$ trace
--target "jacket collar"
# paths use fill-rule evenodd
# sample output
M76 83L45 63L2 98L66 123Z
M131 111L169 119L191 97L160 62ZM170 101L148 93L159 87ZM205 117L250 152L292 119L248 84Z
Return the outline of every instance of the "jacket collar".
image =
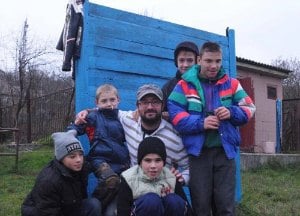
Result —
M196 86L200 85L198 84L200 83L196 81L199 80L203 82L207 82L212 81L208 79L203 77L200 77L200 73L201 67L200 65L193 65L188 71L182 75L182 79L195 85ZM221 67L217 75L216 79L212 80L214 81L218 82L216 83L219 84L223 83L228 79L228 75L225 72L225 70Z

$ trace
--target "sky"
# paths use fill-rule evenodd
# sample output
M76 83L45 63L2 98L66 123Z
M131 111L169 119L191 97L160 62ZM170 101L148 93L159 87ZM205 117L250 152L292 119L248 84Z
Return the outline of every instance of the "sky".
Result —
M236 56L265 64L271 64L273 60L280 58L285 59L295 58L300 59L300 26L299 22L300 18L300 0L209 0L205 1L197 0L187 0L183 1L171 0L89 0L92 2L106 6L143 15L178 24L222 35L226 35L226 28L234 29L235 33L235 38ZM2 51L6 46L6 41L19 34L26 17L29 25L29 33L35 37L53 41L53 47L58 40L63 27L65 16L65 11L68 0L53 0L49 1L37 0L28 0L24 1L16 0L0 0L1 4L0 13L0 64L2 64L1 55L7 55Z

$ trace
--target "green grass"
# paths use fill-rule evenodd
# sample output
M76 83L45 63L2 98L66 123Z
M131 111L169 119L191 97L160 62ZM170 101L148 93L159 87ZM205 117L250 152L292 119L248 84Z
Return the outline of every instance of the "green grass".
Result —
M275 216L279 215L292 216L300 215L300 164L291 165L284 167L273 163L255 170L242 173L243 195L242 203L238 207L238 215L254 215L252 216L261 215L266 215Z
M31 189L34 183L36 176L43 166L49 162L53 157L53 151L51 147L47 146L31 152L25 152L20 154L19 161L19 168L17 172L15 170L15 157L0 157L1 168L0 171L0 216L16 216L20 215L20 207L23 201L27 194Z
M243 195L242 203L237 208L237 216L275 216L279 215L290 216L300 216L300 164L297 164L284 167L274 163L258 169L245 172L242 173ZM25 197L31 189L34 183L36 176L43 166L47 164L53 157L53 150L51 146L47 145L32 152L21 153L19 163L19 168L18 172L14 172L14 157L0 157L1 168L0 171L0 216L16 216L20 215L20 207Z

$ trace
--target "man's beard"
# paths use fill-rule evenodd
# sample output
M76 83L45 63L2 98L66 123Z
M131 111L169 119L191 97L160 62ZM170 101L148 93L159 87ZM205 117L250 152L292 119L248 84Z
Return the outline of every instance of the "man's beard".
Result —
M155 117L149 118L146 117L146 115L141 115L141 121L146 124L149 125L154 125L161 121L161 113L156 113Z

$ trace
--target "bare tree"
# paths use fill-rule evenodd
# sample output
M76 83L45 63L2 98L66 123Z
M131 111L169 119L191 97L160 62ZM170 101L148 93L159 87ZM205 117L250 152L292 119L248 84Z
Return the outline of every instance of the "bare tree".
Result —
M283 83L283 98L286 99L291 99L300 98L300 61L296 58L286 59L282 59L280 58L272 62L272 65L285 69L292 71L289 75L289 77L284 80Z
M27 20L25 20L20 39L17 43L16 48L16 57L15 68L18 81L19 84L16 90L19 93L17 98L13 97L13 103L17 105L14 122L14 126L17 127L18 125L19 116L21 109L25 106L26 99L30 98L30 92L32 81L31 70L35 67L33 61L37 58L45 53L45 52L41 50L37 50L31 51L28 45L28 35L27 37L28 29L28 25Z
M300 149L300 138L299 134L300 126L299 112L300 104L300 61L295 58L286 60L278 59L273 62L273 65L282 68L292 71L289 75L289 77L283 81L283 89L282 120L283 124L282 131L282 150L286 152L298 150Z

